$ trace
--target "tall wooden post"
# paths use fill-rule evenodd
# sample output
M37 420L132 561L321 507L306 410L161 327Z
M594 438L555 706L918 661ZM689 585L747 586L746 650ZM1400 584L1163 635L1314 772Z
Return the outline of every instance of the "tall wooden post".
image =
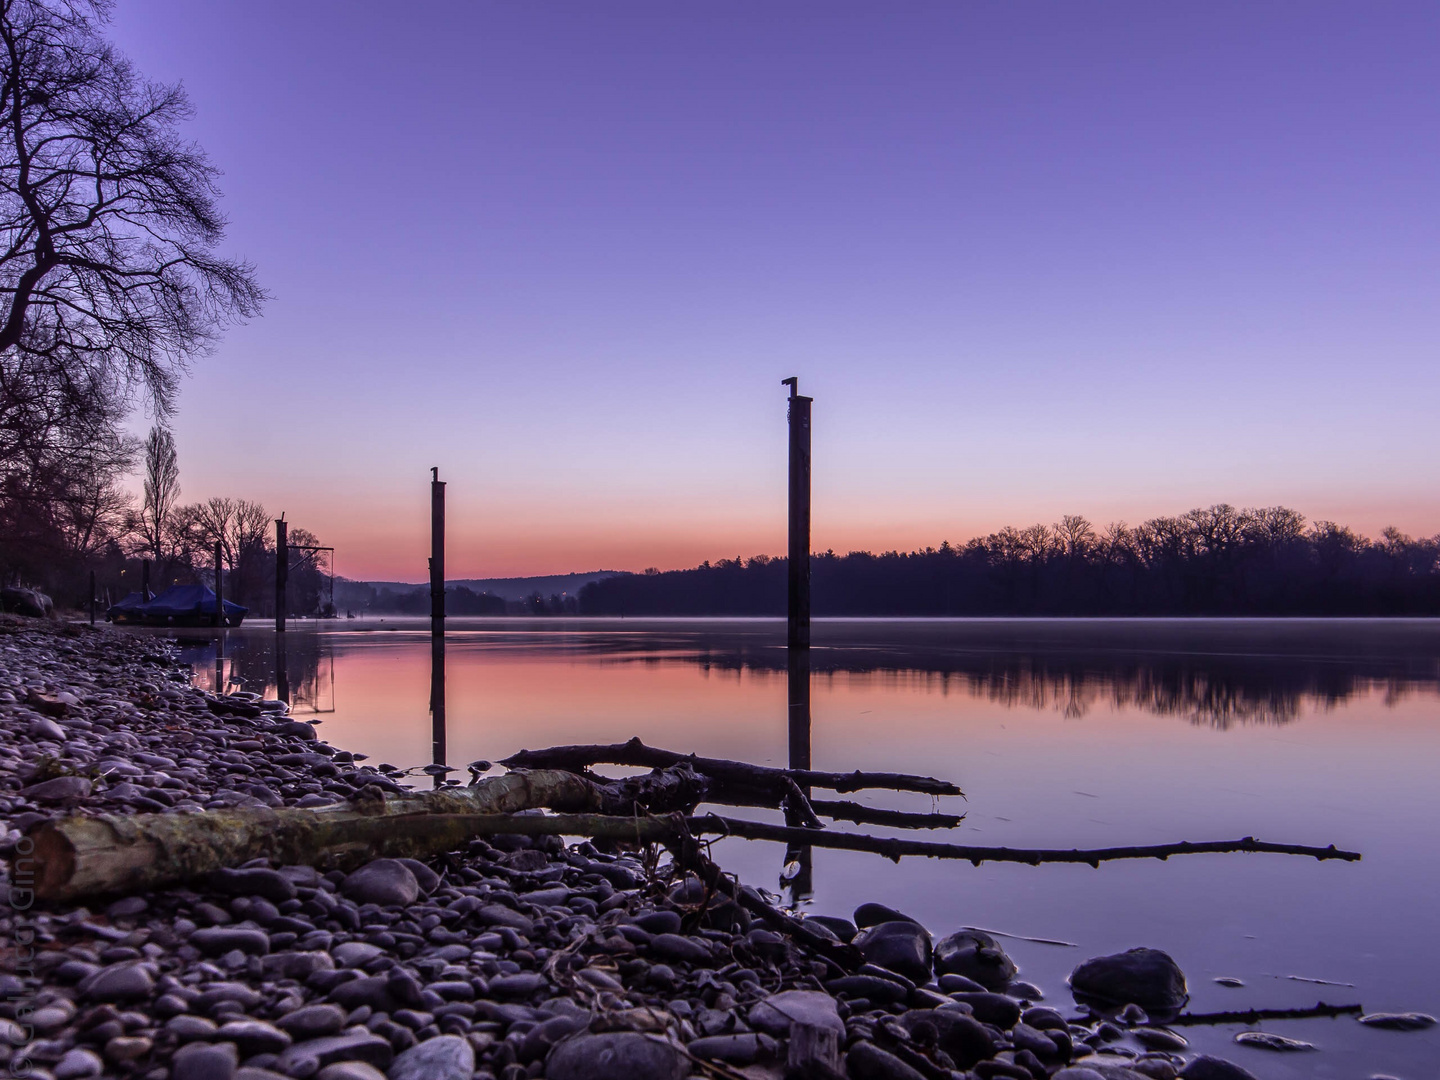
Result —
M811 639L810 544L811 509L811 410L812 398L798 395L798 379L792 377L782 382L790 387L789 410L789 493L787 643L789 648L808 647Z
M217 628L223 628L225 624L222 588L222 541L216 540L214 547L214 582L215 604L214 621Z
M432 469L431 502L432 551L430 559L430 585L432 634L443 635L445 615L445 565L444 561L445 547L445 483L438 480L438 467Z
M148 603L152 596L150 589L150 577L151 563L149 559L142 561L142 602Z
M283 518L276 521L275 623L276 633L283 633L285 629L286 588L288 577L288 527Z
M89 572L89 621L92 626L96 623L96 609L97 605L96 594L96 575L94 569Z

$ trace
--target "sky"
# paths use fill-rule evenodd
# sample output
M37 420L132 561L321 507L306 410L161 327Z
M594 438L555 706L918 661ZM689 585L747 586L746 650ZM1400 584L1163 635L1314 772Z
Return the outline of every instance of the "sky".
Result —
M196 113L186 129L222 171L228 253L252 260L272 300L193 367L174 419L185 501L223 495L256 499L334 545L344 577L421 581L427 572L429 468L447 481L450 578L676 566L785 549L786 376L814 398L814 548L910 549L1079 513L1104 526L1212 504L1285 505L1374 534L1390 523L1413 535L1440 533L1440 290L1440 7L1427 3L655 3L118 0L110 35L149 78L186 85Z

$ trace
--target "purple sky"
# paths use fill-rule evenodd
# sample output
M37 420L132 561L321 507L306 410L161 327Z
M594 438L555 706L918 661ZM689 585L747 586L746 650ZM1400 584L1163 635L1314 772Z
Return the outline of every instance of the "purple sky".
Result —
M224 171L230 250L254 259L274 302L194 368L176 422L184 499L224 494L258 499L336 545L340 574L420 580L425 574L429 466L449 481L452 577L679 564L784 549L785 375L815 397L816 548L914 547L1080 512L1102 525L1218 502L1285 505L1364 528L1440 532L1440 426L1434 422L1440 318L1440 9L1431 3L676 4L430 3L120 0L112 35L150 77L185 82L198 112L190 130Z

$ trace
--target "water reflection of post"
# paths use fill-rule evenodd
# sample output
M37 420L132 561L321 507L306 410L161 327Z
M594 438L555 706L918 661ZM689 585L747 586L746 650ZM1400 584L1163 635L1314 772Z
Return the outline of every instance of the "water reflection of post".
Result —
M224 677L224 647L225 637L223 629L216 635L215 646L215 660L214 693L223 696L226 692L226 685Z
M274 638L275 646L275 678L277 699L290 703L290 691L286 663L286 634L276 634Z
M788 719L789 769L811 769L811 704L810 651L808 646L791 646L788 651ZM810 845L792 845L787 848L785 860L792 907L813 896L813 853ZM787 814L787 824L798 825L803 823ZM807 799L811 794L809 786L801 786Z
M445 766L447 757L446 736L445 644L444 635L432 633L431 646L432 663L430 709L432 716L432 760L437 765ZM437 773L434 777L434 786L439 788L445 775Z

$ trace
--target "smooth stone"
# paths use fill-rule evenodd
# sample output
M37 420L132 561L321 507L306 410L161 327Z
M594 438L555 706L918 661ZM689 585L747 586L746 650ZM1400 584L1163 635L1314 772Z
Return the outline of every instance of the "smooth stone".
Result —
M472 917L476 922L486 926L508 927L518 931L528 937L535 931L533 921L519 912L500 904L485 904L475 910Z
M1180 1072L1181 1080L1258 1080L1253 1074L1237 1065L1227 1061L1207 1055L1201 1055L1188 1063Z
M264 956L262 960L262 970L269 977L303 981L316 971L334 969L335 961L330 953L319 951L295 951L293 952L281 952Z
M547 1080L680 1080L690 1074L690 1063L679 1048L665 1040L636 1032L614 1032L596 1035L586 1034L573 1036L558 1043L547 1056L544 1074Z
M968 992L988 992L986 987L972 979L964 976L949 974L940 974L938 980L938 984L943 993Z
M380 975L355 980L339 984L329 991L330 999L347 1010L368 1006L378 1012L390 1012L400 1005L391 994L386 976Z
M470 1080L475 1067L474 1051L467 1039L454 1035L441 1035L421 1042L398 1055L387 1071L389 1080Z
M918 921L907 915L885 905L871 902L866 902L856 908L853 914L854 925L858 928L863 929L885 922L898 921L915 923L919 925Z
M841 941L847 943L851 942L858 934L858 927L849 920L834 916L810 915L805 918L805 922L814 922L828 930Z
M196 1042L184 1046L177 1050L172 1060L171 1080L233 1080L238 1063L238 1052L234 1044L222 1043L214 1045Z
M292 1037L284 1031L266 1021L250 1018L226 1022L218 1029L218 1039L235 1042L243 1055L247 1057L263 1053L277 1054L292 1044Z
M893 1055L866 1041L857 1041L845 1055L845 1069L850 1080L926 1080L923 1074Z
M270 948L270 938L263 930L240 927L215 926L196 930L190 935L189 942L207 956L222 956L234 949L247 955L262 956L268 953Z
M748 1014L750 1025L775 1036L786 1037L793 1022L833 1030L842 1041L846 1036L845 1026L839 1015L835 1000L830 995L816 991L789 990L771 995L752 1006Z
M1064 1068L1053 1074L1051 1080L1106 1080L1105 1075L1097 1070L1080 1065Z
M337 964L344 968L361 967L376 957L382 955L384 950L373 944L358 941L344 943L332 949L331 954Z
M148 908L148 903L144 897L132 896L114 902L106 908L106 916L112 920L133 919L144 913Z
M1437 1021L1434 1016L1417 1012L1391 1013L1380 1012L1367 1014L1358 1018L1361 1024L1382 1029L1408 1031L1423 1030L1436 1025Z
M124 1065L133 1062L151 1051L154 1041L145 1036L116 1036L106 1042L104 1053L105 1058L113 1063Z
M1294 1052L1313 1051L1318 1048L1311 1043L1268 1032L1256 1031L1248 1031L1237 1034L1234 1038L1234 1043L1279 1052Z
M349 874L338 886L341 894L358 903L372 903L381 906L405 906L415 902L421 890L415 875L409 867L399 860L385 858L374 860Z
M1148 1049L1174 1052L1184 1050L1188 1045L1188 1041L1178 1033L1166 1029L1142 1026L1132 1029L1130 1033L1135 1039Z
M239 1068L235 1074L234 1080L290 1080L290 1078L269 1069L251 1065ZM384 1074L376 1074L382 1076Z
M52 1069L55 1080L81 1080L98 1075L104 1070L104 1064L100 1057L89 1049L77 1047L66 1052Z
M924 983L930 980L933 954L930 936L922 926L910 920L892 920L873 925L861 932L854 943L860 950L866 961L887 970L896 972L917 983Z
M502 997L527 997L535 993L547 985L547 981L542 975L532 972L523 972L514 974L499 976L488 983L489 993Z
M976 1019L1003 1029L1009 1029L1019 1021L1022 1010L1018 1002L1004 995L992 992L963 992L951 994L952 1000L969 1005Z
M659 933L650 941L649 946L652 951L666 960L684 962L694 964L708 964L713 958L711 951L699 942L674 933Z
M154 989L154 980L149 970L136 962L122 962L104 968L82 985L82 995L88 1000L100 1002L127 1002L149 997Z
M441 882L441 878L439 874L421 861L410 858L400 858L395 860L408 868L414 876L422 893L428 895L438 888Z
M229 896L257 896L277 904L297 897L296 885L278 871L261 867L247 869L221 869L210 874L207 879L211 887Z
M967 1069L995 1054L996 1044L992 1031L974 1017L956 1009L938 1009L934 1010L911 1010L901 1016L900 1022L913 1035L924 1025L928 1025L935 1030L936 1045L953 1059L960 1068Z
M373 1066L359 1061L335 1062L323 1068L316 1076L316 1080L386 1080L386 1074Z
M979 984L986 990L1003 991L1018 972L1018 968L997 941L989 934L976 930L961 930L941 940L935 947L934 964L937 974L947 974L965 977Z
M825 983L826 989L833 993L843 994L849 999L863 999L875 1002L898 1004L906 1001L910 996L910 991L899 983L875 976L865 975L850 975L830 980Z
M212 1021L202 1017L184 1014L171 1017L163 1026L163 1031L171 1035L180 1043L186 1043L198 1041L209 1041L215 1038L219 1027Z
M702 1037L689 1043L686 1048L693 1056L709 1061L718 1060L735 1066L747 1066L761 1059L775 1056L779 1045L768 1035L752 1032Z
M638 926L652 934L678 934L683 923L679 913L671 910L656 910L642 913L633 919L633 924Z
M92 782L87 778L76 776L61 776L26 787L21 790L21 795L30 800L39 802L58 803L73 799L85 798L91 794Z
M344 1026L347 1015L346 1010L337 1005L325 1003L305 1006L284 1015L276 1021L276 1026L298 1041L302 1041L337 1034Z
M1146 1010L1164 1012L1178 1010L1189 1000L1184 974L1172 958L1161 950L1137 948L1126 952L1090 959L1078 966L1072 973L1069 981L1076 994L1113 1005L1135 1004Z
M280 1054L275 1064L277 1070L292 1076L310 1075L300 1070L310 1069L310 1074L336 1061L360 1061L382 1069L390 1064L394 1056L394 1049L388 1040L367 1032L357 1032L297 1042Z

